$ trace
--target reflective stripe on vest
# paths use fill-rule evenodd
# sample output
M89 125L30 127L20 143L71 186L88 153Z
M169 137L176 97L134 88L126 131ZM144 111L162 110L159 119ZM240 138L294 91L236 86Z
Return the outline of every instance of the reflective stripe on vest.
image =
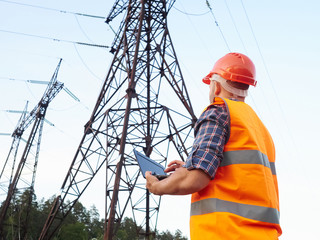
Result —
M191 216L195 215L199 215L217 212L226 212L231 213L247 218L268 223L279 224L279 218L280 214L277 209L259 206L246 204L237 203L223 200L215 198L208 198L195 202L191 204Z
M273 175L276 175L275 165L274 162L269 162L267 155L264 154L257 150L239 150L235 151L232 151L224 152L224 156L220 166L226 166L234 164L259 164L264 166L270 168Z

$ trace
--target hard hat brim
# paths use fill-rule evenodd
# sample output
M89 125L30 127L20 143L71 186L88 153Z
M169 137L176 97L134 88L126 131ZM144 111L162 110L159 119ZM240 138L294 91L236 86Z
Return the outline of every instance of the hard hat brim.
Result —
M209 73L207 76L202 79L203 83L210 85L211 78L213 74L214 73Z
M225 74L219 75L225 79L227 80L232 79L234 79L229 81L233 81L250 85L255 86L256 86L257 82L254 79L243 76L237 76L233 75L226 73ZM207 76L202 79L203 83L210 85L211 78L214 73L215 75L215 72L210 72Z

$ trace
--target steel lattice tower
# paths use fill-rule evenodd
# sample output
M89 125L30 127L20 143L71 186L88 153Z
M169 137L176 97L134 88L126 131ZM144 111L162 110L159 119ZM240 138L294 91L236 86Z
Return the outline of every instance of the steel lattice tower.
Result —
M131 208L132 215L139 228L137 231L148 239L156 227L161 198L150 194L145 188L145 182L133 154L133 149L143 152L157 161L161 164L166 165L167 159L186 159L190 146L190 134L196 120L168 30L167 25L167 15L175 1L155 0L117 0L106 20L107 24L121 13L127 11L112 46L113 60L91 116L85 127L84 134L61 188L61 193L55 200L39 239L50 239L59 228L67 215L83 193L102 166L106 165L106 210L105 239L112 239L123 216Z
M21 220L22 224L21 235L20 234L21 239L27 239L29 214L31 206L32 199L34 196L34 187L39 155L43 126L48 105L61 90L63 88L64 84L58 81L57 78L62 59L61 58L51 79L40 101L29 114L26 114L26 107L24 112L20 119L17 127L12 134L13 140L9 153L0 175L0 190L6 192L6 198L1 207L0 214L0 239L5 239L3 229L10 204L19 190L28 190L28 202L26 208L25 216ZM17 157L19 144L23 134L30 125L33 125L30 132L19 162L16 167L15 164Z

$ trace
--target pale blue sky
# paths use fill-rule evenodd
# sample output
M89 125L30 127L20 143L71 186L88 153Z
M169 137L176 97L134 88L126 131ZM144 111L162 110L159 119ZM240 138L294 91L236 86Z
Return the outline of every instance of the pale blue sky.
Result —
M204 1L187 1L177 0L170 13L168 21L169 29L195 111L198 116L208 102L208 87L201 83L201 78L209 72L215 61L230 50L247 54L256 63L258 86L251 89L247 102L256 110L273 136L277 152L277 169L280 192L281 222L284 240L319 239L318 222L320 195L320 178L318 173L320 158L317 153L320 116L319 112L320 106L318 99L320 85L318 69L320 50L319 42L320 8L320 1L277 1L229 0L209 1L220 28L216 24ZM22 33L69 41L85 42L106 45L111 45L114 35L103 19L97 19L56 11L10 3L0 0L0 133L12 133L20 115L6 112L6 110L22 110L28 99L29 109L33 108L44 92L46 86L27 83L19 80L36 80L49 81L58 63L59 57L63 59L58 79L81 100L80 104L64 92L60 92L49 107L47 118L55 127L45 125L43 136L36 183L36 193L39 198L43 197L47 198L58 192L83 133L83 126L89 118L111 61L111 54L105 49L82 46L62 41L57 41L7 32ZM159 218L159 228L174 230L178 228L188 235L189 197L172 197L164 196L162 201L163 205ZM104 1L98 0L85 1L81 0L31 1L16 0L17 3L30 4L47 8L103 16L108 16L113 0ZM87 192L80 200L87 206L94 204L103 212L104 188L103 175L91 184L96 189L101 188L101 193L92 199L93 189L89 188ZM11 137L0 135L0 168L7 155L11 142ZM117 31L116 21L113 26ZM198 15L188 15L183 12ZM170 214L170 220L166 217Z

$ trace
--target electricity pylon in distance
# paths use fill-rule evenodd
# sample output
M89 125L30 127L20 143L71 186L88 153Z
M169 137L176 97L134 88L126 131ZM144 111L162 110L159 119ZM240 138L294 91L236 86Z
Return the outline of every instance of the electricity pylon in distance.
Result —
M4 185L8 184L6 199L2 204L0 212L0 237L5 239L4 230L4 226L10 204L15 195L19 191L27 191L28 199L24 215L20 218L22 228L17 231L20 231L19 238L23 239L27 238L29 213L30 211L32 199L34 196L34 187L37 167L39 156L40 146L44 121L47 110L49 104L61 90L64 84L58 81L57 78L62 59L61 58L50 81L40 101L29 114L23 114L19 121L19 124L12 134L13 140L9 153L1 172L0 181L1 190L5 189ZM21 138L26 129L32 125L27 141L17 166L14 165L17 158L18 149Z
M161 198L150 194L145 187L145 183L133 153L133 149L143 152L161 164L166 165L168 158L185 160L191 147L190 134L196 119L167 26L167 15L175 1L155 0L117 0L106 20L108 24L116 17L126 10L125 16L115 37L111 51L113 55L113 60L91 116L85 127L84 134L61 188L61 194L57 196L50 212L39 239L50 239L59 228L66 217L102 166L106 165L106 192L105 239L111 240L116 233L122 218L130 214L138 226L137 232L149 239L156 227Z

